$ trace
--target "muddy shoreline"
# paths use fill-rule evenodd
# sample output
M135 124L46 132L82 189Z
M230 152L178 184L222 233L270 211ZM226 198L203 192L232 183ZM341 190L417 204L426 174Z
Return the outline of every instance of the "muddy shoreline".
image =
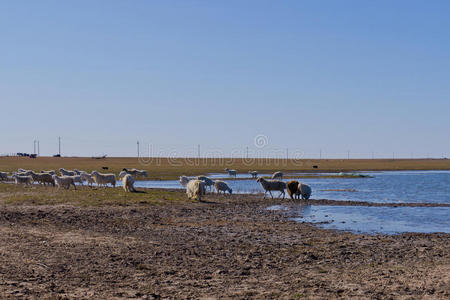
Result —
M432 234L368 235L320 229L310 224L292 222L280 212L266 210L267 206L292 203L286 200L262 200L258 196L235 195L231 197L207 196L206 202L190 203L168 203L164 205L145 205L86 207L67 205L0 205L0 275L0 296L15 298L142 298L149 299L170 298L301 299L346 298L405 299L422 297L444 299L450 297L450 234ZM339 205L333 200L309 200L308 205ZM349 205L348 201L338 201L345 205Z

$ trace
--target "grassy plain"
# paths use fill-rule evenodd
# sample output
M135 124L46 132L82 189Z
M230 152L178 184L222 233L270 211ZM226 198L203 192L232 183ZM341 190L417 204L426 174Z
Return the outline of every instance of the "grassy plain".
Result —
M0 171L13 171L19 168L30 169L37 171L63 168L68 169L76 169L89 171L96 170L102 172L102 167L108 167L108 172L118 173L124 168L131 168L144 169L148 171L150 179L162 180L175 179L182 175L190 176L213 172L224 172L225 168L235 169L240 173L246 173L251 170L256 170L262 173L270 173L280 170L286 172L340 172L378 170L450 170L450 160L446 159L320 159L287 160L283 159L267 159L215 158L204 159L190 158L160 158L146 159L113 157L104 159L61 157L63 158L41 157L34 159L19 157L0 157Z

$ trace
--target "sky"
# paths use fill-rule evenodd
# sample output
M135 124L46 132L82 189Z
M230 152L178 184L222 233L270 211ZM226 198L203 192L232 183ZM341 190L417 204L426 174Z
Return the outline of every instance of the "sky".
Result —
M259 1L73 1L0 1L0 120L3 125L0 131L0 153L33 152L33 140L40 140L40 155L51 155L58 152L58 136L61 136L63 156L89 156L103 154L111 156L135 156L139 140L141 155L164 156L196 156L199 144L202 156L245 156L248 148L250 156L283 156L288 151L299 157L372 157L435 157L450 156L450 1L383 0Z

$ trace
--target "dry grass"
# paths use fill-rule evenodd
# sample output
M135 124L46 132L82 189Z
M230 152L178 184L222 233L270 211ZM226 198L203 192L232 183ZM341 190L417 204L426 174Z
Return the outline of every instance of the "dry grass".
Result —
M72 188L68 190L36 185L29 187L18 186L14 184L0 184L0 203L16 205L55 205L68 204L78 206L105 206L109 205L124 206L137 204L148 205L155 205L180 202L191 202L182 191L153 189L142 189L137 193L125 193L121 187L113 188L92 188L85 186L83 187L77 186L77 191Z
M141 161L136 158L108 158L100 160L89 158L64 158L42 157L34 159L19 157L0 157L0 171L13 171L19 168L30 169L38 171L52 169L56 170L60 168L84 170L88 171L97 170L102 171L102 167L109 167L108 172L118 173L124 168L131 168L144 169L148 171L150 179L157 179L164 180L177 178L182 174L190 176L213 172L224 172L224 168L236 169L241 173L246 173L250 170L257 170L261 173L269 173L279 170L287 172L299 171L318 172L332 171L341 172L372 170L450 170L450 160L444 159L352 159L324 159L320 160L310 159L301 160L265 159L233 159L229 158L219 159L182 159L155 158L148 162ZM317 165L317 169L312 167Z

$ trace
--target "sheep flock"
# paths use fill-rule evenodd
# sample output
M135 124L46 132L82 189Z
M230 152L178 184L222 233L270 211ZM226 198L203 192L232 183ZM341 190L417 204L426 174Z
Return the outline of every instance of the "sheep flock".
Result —
M19 169L10 176L8 172L0 172L0 181L11 181L18 185L21 185L29 187L33 184L56 187L58 189L70 189L72 186L75 191L78 184L82 187L85 183L90 187L105 187L110 186L115 187L119 179L125 192L137 192L134 186L136 178L141 177L149 177L146 170L129 169L123 168L117 177L114 173L101 173L95 170L90 173L83 171L60 168L58 174L55 170L50 170L35 172L32 170ZM292 200L308 200L312 192L311 187L301 182L293 180L286 182L282 180L284 174L280 171L275 172L269 179L262 177L258 177L258 171L249 171L248 174L260 184L264 191L264 200L268 194L273 198L274 196L272 192L279 192L279 196L285 198L285 190ZM179 183L186 189L186 193L189 199L193 199L201 201L202 196L206 194L208 189L212 194L214 191L218 194L232 194L233 190L228 183L220 179L214 180L208 176L202 175L191 177L183 175L179 177ZM237 170L225 169L229 176L237 179Z

